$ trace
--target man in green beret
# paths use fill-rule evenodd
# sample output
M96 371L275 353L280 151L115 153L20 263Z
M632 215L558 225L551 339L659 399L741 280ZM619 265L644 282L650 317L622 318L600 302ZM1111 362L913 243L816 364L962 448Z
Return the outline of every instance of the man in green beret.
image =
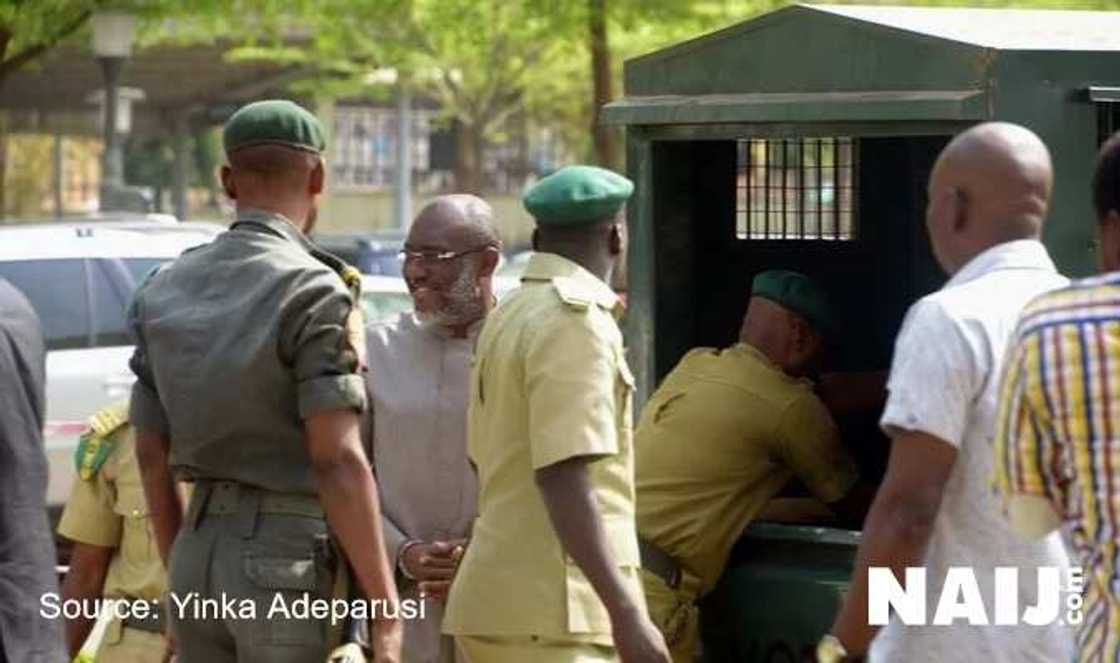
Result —
M367 405L361 371L364 348L351 268L313 245L306 237L314 223L325 177L323 128L314 116L292 102L276 100L251 103L237 111L226 124L223 139L228 162L220 173L225 192L237 205L237 217L230 230L151 275L137 291L128 316L137 344L130 366L137 377L129 410L137 431L136 448L157 545L169 572L170 601L164 602L182 663L323 661L341 634L328 619L297 614L294 601L305 595L318 606L345 595L348 561L358 596L379 602L372 616L372 639L376 662L399 662L401 628L392 571L385 550L376 485L361 444L358 416ZM195 484L186 515L173 479Z
M668 663L664 641L647 615L639 578L639 562L634 515L633 454L630 412L634 380L624 358L622 337L616 321L621 309L619 298L607 285L623 251L624 233L618 214L634 188L626 178L598 167L576 166L558 170L528 191L523 203L536 220L533 256L523 276L523 285L488 317L478 339L468 410L468 454L478 470L480 497L472 537L450 591L444 625L471 663L556 663L585 662Z
M698 348L688 353L665 379L644 408L636 433L637 520L643 569L642 580L651 616L666 638L675 663L694 663L699 637L696 601L714 587L725 568L733 543L791 478L799 478L816 498L857 522L862 514L860 499L851 497L857 476L855 463L843 447L834 420L807 378L833 325L824 294L809 278L791 271L768 271L756 275L738 343L726 349Z

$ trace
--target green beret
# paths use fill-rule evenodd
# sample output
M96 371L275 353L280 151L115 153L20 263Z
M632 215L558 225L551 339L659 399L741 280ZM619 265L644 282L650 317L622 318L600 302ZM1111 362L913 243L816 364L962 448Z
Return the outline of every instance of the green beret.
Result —
M324 129L318 119L308 111L293 102L285 100L267 100L250 103L237 110L226 123L223 132L223 145L227 155L241 148L263 144L278 144L315 153L323 152L326 146Z
M770 300L803 316L820 334L826 334L835 330L825 293L808 277L797 272L785 270L770 270L755 275L752 285L752 295Z
M524 206L540 226L576 226L613 218L633 192L633 183L628 179L612 171L592 166L576 165L562 168L542 179L527 191L523 199Z

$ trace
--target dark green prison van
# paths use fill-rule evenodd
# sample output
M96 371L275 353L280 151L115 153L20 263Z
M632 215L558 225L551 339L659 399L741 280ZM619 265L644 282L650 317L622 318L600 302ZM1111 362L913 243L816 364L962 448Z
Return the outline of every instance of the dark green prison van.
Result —
M777 267L802 271L826 286L842 325L827 371L887 370L895 336L911 303L945 283L925 236L926 181L937 155L954 134L981 121L998 120L1023 124L1039 134L1051 149L1056 175L1051 213L1044 240L1061 271L1073 277L1092 273L1094 224L1089 187L1096 149L1120 124L1120 12L1099 12L795 5L625 63L625 97L604 107L602 121L626 128L628 173L638 186L627 212L630 232L628 342L638 379L639 406L689 348L733 343L747 303L747 288L755 273ZM830 625L849 577L860 532L755 522L743 533L722 582L701 607L706 660L777 663L811 660L814 643ZM876 480L884 472L888 442L877 427L877 411L838 422L865 475Z

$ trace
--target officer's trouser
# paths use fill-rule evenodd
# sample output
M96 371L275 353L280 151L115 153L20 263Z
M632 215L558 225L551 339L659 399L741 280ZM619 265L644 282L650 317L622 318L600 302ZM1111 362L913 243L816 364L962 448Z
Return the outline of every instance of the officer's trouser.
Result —
M107 628L96 654L96 663L162 663L165 648L164 638L161 634L135 628L124 627L121 620L115 620Z
M456 636L460 657L467 663L618 663L619 659L616 651L612 646L559 640L534 636L517 637L513 636L500 637L480 636Z
M651 619L661 632L671 653L674 663L694 663L698 657L699 639L699 615L695 602L699 592L700 580L687 571L683 572L680 586L675 589L670 588L662 578L642 568L641 578L648 608Z
M334 563L322 510L316 497L270 493L228 482L198 482L194 490L185 523L173 549L169 572L169 585L172 595L167 602L168 617L181 663L317 663L326 659L333 632L328 621L286 615L305 594L312 600L331 598Z

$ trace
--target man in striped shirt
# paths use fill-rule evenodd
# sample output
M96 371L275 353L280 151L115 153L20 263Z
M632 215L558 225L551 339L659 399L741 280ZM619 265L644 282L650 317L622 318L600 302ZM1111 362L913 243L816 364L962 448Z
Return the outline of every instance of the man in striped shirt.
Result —
M1039 297L1024 310L1007 360L995 446L995 484L1003 498L1004 512L1014 530L1028 537L1037 537L1064 526L1073 559L1085 569L1084 615L1077 635L1080 662L1120 661L1120 584L1117 561L1120 514L1120 222L1120 134L1116 134L1102 147L1093 181L1094 203L1099 222L1101 275Z

